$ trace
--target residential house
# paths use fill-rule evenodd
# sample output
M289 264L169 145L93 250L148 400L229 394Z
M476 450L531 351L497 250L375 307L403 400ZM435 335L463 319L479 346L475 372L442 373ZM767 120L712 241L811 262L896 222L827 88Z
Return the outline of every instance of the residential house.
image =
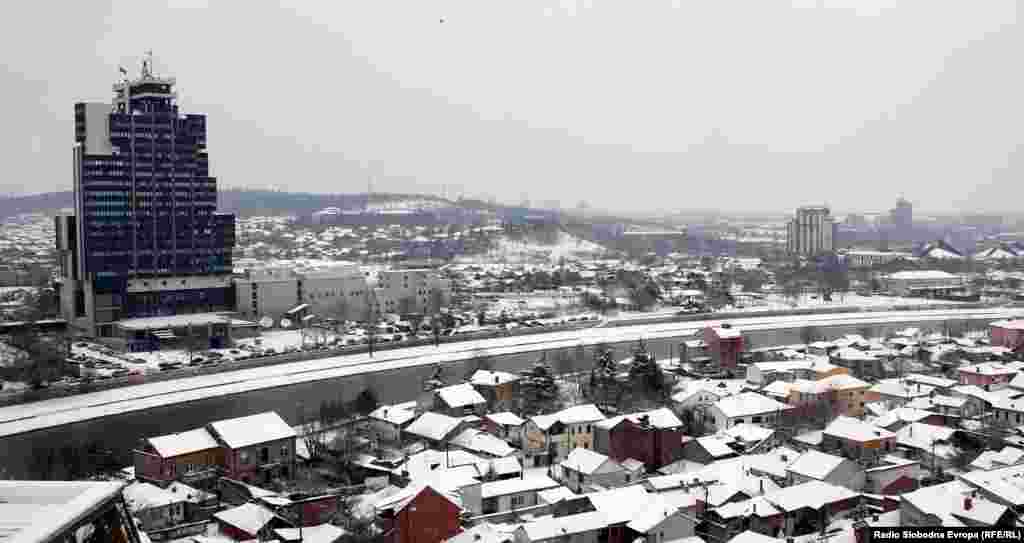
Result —
M517 395L519 376L515 374L504 372L479 369L471 376L470 382L485 399L491 408L501 406L510 407L517 400Z
M402 437L402 432L416 417L417 401L411 401L398 404L381 406L370 412L367 418L368 428L371 433L379 442L388 443L398 443Z
M743 423L733 426L722 433L733 440L730 445L734 448L747 454L749 454L757 450L766 450L777 442L773 439L776 435L775 431L760 425L752 424Z
M487 431L509 442L517 445L521 445L523 438L523 431L526 421L518 416L511 412L502 412L498 413L491 413L484 415L482 422L482 428Z
M994 424L1003 427L1018 427L1024 424L1024 400L993 399L991 410L991 419Z
M717 430L724 430L740 423L767 424L774 424L779 418L792 409L789 405L778 402L756 392L745 392L718 401L710 407L709 414Z
M887 455L895 449L897 438L895 433L865 422L849 417L840 416L835 419L821 432L821 450L828 452L838 452L844 456L855 460L862 459L875 459Z
M918 399L904 407L900 407L885 411L882 415L870 420L872 424L890 431L895 432L908 425L917 422L921 422L929 424L942 424L943 417L937 413L909 406L918 401Z
M744 349L743 337L740 330L728 324L724 324L720 326L711 326L704 329L704 341L712 361L719 369L728 370L734 370L737 366L740 356Z
M630 458L641 461L649 471L653 471L682 457L683 437L682 422L669 408L661 408L653 411L619 416L597 422L594 426L594 450L621 462Z
M457 535L447 540L446 543L512 543L514 536L514 530L507 530L485 521L475 524Z
M433 405L433 411L454 417L461 417L469 415L482 415L486 412L487 400L469 383L463 383L440 388L433 391L435 398Z
M855 417L864 415L866 404L878 399L877 394L870 391L871 384L847 374L836 374L816 381L796 380L788 387L789 393L787 403L795 408L793 416L813 418L825 416L827 418L837 415Z
M694 536L696 519L684 511L674 501L652 494L645 506L637 508L626 525L627 531L624 541L651 543L677 542L689 538L700 540Z
M919 462L892 455L885 455L876 466L865 469L865 492L878 495L894 496L920 488L920 480L924 474Z
M924 410L937 415L938 422L924 421L932 424L941 424L958 425L961 420L978 417L983 414L981 402L975 401L966 396L937 395L937 394L932 396L917 398L906 404L908 408L914 408Z
M990 338L992 346L999 346L1010 349L1015 351L1024 346L1024 320L1020 319L1013 319L994 322L990 324Z
M287 527L282 520L277 517L271 509L256 503L247 503L215 513L213 517L221 532L235 541L248 541L260 538L269 538L272 534L274 528Z
M165 485L171 481L179 479L189 483L208 483L215 478L224 462L224 452L220 444L205 427L185 432L143 439L139 448L133 451L133 455L136 477L140 480Z
M379 502L375 506L381 531L381 539L387 543L440 543L455 536L461 532L462 507L455 494L426 485L415 484Z
M210 423L207 428L211 435L220 443L224 450L224 472L227 477L244 481L265 480L278 476L287 478L295 474L295 443L296 433L276 412L267 412L254 415Z
M461 488L460 493L462 497L464 509L472 516L487 515L531 507L538 505L538 493L555 488L562 487L559 483L546 476L532 476L527 478L517 478L494 481L481 482Z
M802 379L816 381L833 375L850 373L848 369L831 363L826 356L802 355L795 353L796 358L787 360L762 362L753 363L747 366L746 381L756 387L762 387L777 381L785 381L790 382L796 379Z
M217 495L213 493L186 485L180 482L174 481L165 489L169 492L182 498L185 504L185 514L184 521L187 523L207 520L211 517L213 513L219 510L220 502Z
M464 426L462 419L439 413L429 411L423 413L408 425L402 433L405 440L421 440L426 442L428 446L443 448Z
M606 417L592 403L568 408L556 413L531 417L524 426L522 449L528 464L535 466L553 465L568 457L570 451L576 448L592 449L594 425Z
M185 498L181 496L147 482L136 482L124 488L122 492L126 503L133 516L139 519L143 531L150 531L159 530L183 523L185 519Z
M934 485L901 495L900 508L900 527L962 527L966 526L989 527L1001 526L1008 527L1016 525L1013 511L1005 505L997 503L976 495L971 486L960 481L953 481L948 483Z
M920 460L921 465L933 470L940 469L947 469L954 467L957 456L962 453L954 443L954 438L957 432L955 428L918 423L912 423L897 431L897 443L899 447L907 451L908 457Z
M870 388L870 392L877 396L878 400L882 402L890 409L903 406L916 398L930 396L934 389L930 386L924 385L920 383L911 383L903 381L899 379L885 379L877 382Z
M336 543L342 539L346 533L344 529L330 524L319 524L321 525L307 526L300 528L277 528L273 532L277 539L283 543Z
M708 523L711 534L723 541L732 533L743 532L727 541L742 543L779 543L783 541L769 536L768 534L778 534L784 527L785 513L760 496L750 499L736 502L728 503L710 511L708 515L712 522Z
M738 456L741 451L734 447L736 440L727 434L722 433L698 438L688 439L683 446L682 455L684 459L701 464L705 464Z
M560 463L560 473L562 482L565 486L578 493L585 492L594 487L603 488L614 488L630 482L630 477L621 464L604 455L588 449L576 448L569 454L568 458Z
M855 491L860 491L865 485L865 473L863 468L857 463L845 458L811 450L800 455L787 469L790 484L799 484L814 480L848 488Z
M926 375L918 373L912 373L904 376L903 380L909 383L914 384L919 383L931 387L941 393L946 394L950 392L953 388L959 384L958 381L938 376L930 375Z
M610 542L606 535L609 523L606 515L598 511L588 511L576 514L561 516L547 516L519 525L515 532L513 539L515 543L599 543Z
M987 362L969 366L963 366L956 369L960 384L965 385L975 385L987 391L1000 389L1007 386L1016 375L1018 370L998 362Z
M782 532L788 536L819 532L832 518L857 506L861 495L844 487L833 485L815 480L787 487L763 495L763 499L782 512L783 518Z
M510 446L507 442L496 436L473 428L467 428L452 437L448 442L451 446L460 448L485 458L499 458L508 457L515 454L518 450Z
M849 347L842 347L831 351L830 358L833 363L849 369L854 375L865 378L872 377L881 377L885 375L885 371L883 360L874 354L860 349Z

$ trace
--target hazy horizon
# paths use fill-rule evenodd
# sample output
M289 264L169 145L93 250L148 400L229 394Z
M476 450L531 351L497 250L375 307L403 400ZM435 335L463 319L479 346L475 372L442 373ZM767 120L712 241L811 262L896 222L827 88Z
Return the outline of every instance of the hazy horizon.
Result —
M204 4L200 1L59 3L44 1L21 4L0 22L0 42L6 52L0 82L5 90L2 137L8 173L0 184L3 193L70 190L74 102L108 100L120 64L136 75L142 51L153 49L157 74L176 76L183 111L208 114L211 169L223 187L274 187L303 192L364 192L372 174L376 191L433 193L516 202L524 195L534 203L558 201L569 210L585 199L592 208L622 213L704 208L724 213L788 214L801 205L827 203L833 208L885 213L902 194L923 214L970 212L1016 213L1024 190L1022 78L1016 68L1024 40L1014 2L757 1L738 4L681 2L522 2L493 4L465 1L403 3L384 1L369 3L298 3L286 8L266 2Z

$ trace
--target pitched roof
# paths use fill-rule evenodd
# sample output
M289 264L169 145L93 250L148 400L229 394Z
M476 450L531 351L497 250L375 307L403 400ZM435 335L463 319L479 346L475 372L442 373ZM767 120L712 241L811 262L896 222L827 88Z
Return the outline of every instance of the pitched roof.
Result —
M968 466L972 469L989 470L1007 466L1015 465L1024 462L1024 450L1015 447L1007 446L999 451L984 451Z
M584 405L574 406L552 414L540 415L534 416L530 418L541 430L546 430L551 427L554 423L559 422L563 424L576 424L606 420L603 414L594 404L586 404Z
M229 448L236 449L267 442L295 438L297 433L275 412L265 412L259 414L214 422L209 424L217 437Z
M911 492L902 494L901 498L909 502L920 511L939 517L943 525L947 525L948 520L966 519L990 525L994 525L1002 515L1009 511L1007 507L980 497L972 497L971 488L959 481L944 484L934 485ZM966 498L970 498L970 508L966 507Z
M493 413L485 415L486 418L502 426L520 426L526 422L525 420L511 412L501 412L499 413Z
M797 458L788 468L789 471L818 480L823 480L844 462L844 458L828 454L813 450L809 450Z
M135 511L164 506L185 501L184 497L176 495L164 489L152 484L145 482L136 482L126 487L123 491L123 495L128 505Z
M787 512L791 512L806 507L819 510L823 505L850 499L858 495L847 488L829 484L821 481L814 480L797 485L790 486L767 494L763 497L777 508Z
M629 522L637 512L641 511L648 506L650 495L643 486L637 484L588 494L587 497L597 511L602 512L610 523L622 523Z
M611 463L614 468L622 469L615 461L604 455L588 449L577 447L571 451L567 458L560 463L563 468L589 475L594 473L607 463Z
M769 413L791 409L791 406L784 404L760 394L753 392L745 392L719 400L713 405L721 410L726 417L733 418Z
M721 458L737 454L737 451L730 447L729 443L734 442L733 438L720 435L713 435L709 436L701 437L695 440L712 458Z
M404 432L436 441L441 441L453 431L457 428L461 421L460 419L433 412L424 412L409 425Z
M895 437L894 433L871 424L866 423L851 417L839 416L828 425L823 432L824 434L848 440L862 442Z
M462 447L471 451L485 453L492 456L499 457L505 457L513 454L517 451L503 440L495 436L469 427L450 439L450 444Z
M473 405L486 404L486 399L469 383L462 383L437 389L436 392L447 406L454 408L469 406Z
M531 491L539 491L548 490L562 485L546 476L530 476L532 477L506 479L486 482L481 484L481 498L488 498Z
M479 386L492 386L514 382L519 380L519 376L511 373L496 371L492 371L480 369L473 374L470 380L471 384Z
M214 437L204 428L196 429L176 434L171 434L148 438L149 443L162 458L170 458L216 448L220 446Z
M604 429L609 429L613 428L624 420L629 420L634 423L639 424L644 416L648 417L648 422L652 427L660 429L672 429L681 427L682 423L678 417L668 408L660 408L655 410L618 416L600 421L595 426Z
M769 517L781 513L780 510L760 496L757 496L750 499L736 502L727 503L715 509L714 512L720 517L724 519L743 518L754 515L761 517Z
M368 418L382 421L399 426L407 423L416 417L416 401L402 403L388 406L380 406L369 414Z
M559 517L546 517L522 524L519 528L524 531L528 539L532 541L544 540L601 529L609 525L607 516L598 510Z
M333 543L345 534L345 530L339 527L329 524L323 524L315 526L306 526L301 529L297 528L280 528L274 530L275 534L282 540L288 542L301 540L304 543Z
M931 416L935 415L935 413L912 407L902 407L890 410L872 422L879 427L887 428L895 424L903 422L909 423L921 421Z
M224 510L214 514L214 518L223 523L237 528L250 535L255 535L267 525L274 516L273 511L261 505L249 502L239 506Z
M659 525L667 518L679 512L679 506L661 496L654 494L648 494L646 498L646 504L632 515L631 520L627 523L627 527L637 533L645 534Z
M737 535L728 541L727 543L781 543L783 540L764 535L751 530L747 530Z
M448 539L446 543L508 543L512 541L513 537L513 533L501 530L496 525L483 521Z

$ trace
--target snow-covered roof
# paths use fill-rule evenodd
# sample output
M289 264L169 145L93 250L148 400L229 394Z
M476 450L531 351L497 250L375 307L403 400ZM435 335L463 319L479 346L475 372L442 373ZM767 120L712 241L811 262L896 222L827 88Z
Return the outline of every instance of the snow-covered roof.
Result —
M655 494L648 494L646 498L647 504L638 510L632 515L631 520L627 523L627 527L637 533L645 534L659 525L669 517L679 512L679 506L664 498Z
M315 526L306 526L301 529L297 528L279 528L274 530L275 534L283 541L287 542L298 541L305 543L334 543L345 534L345 530L339 527L329 524L323 524Z
M11 543L52 541L68 529L73 528L101 505L110 503L118 497L125 484L120 482L18 481L14 480L0 480L0 540Z
M275 514L269 509L261 505L249 502L242 505L224 510L214 514L214 518L223 523L239 529L251 535L256 535L261 530L274 518Z
M152 508L163 507L175 503L180 503L186 501L184 497L177 495L157 486L147 482L136 482L126 487L123 491L123 495L129 507L134 511L140 511Z
M797 458L787 469L791 472L818 480L824 480L845 461L842 457L832 455L813 450L809 450Z
M197 313L193 314L184 314L168 316L134 318L117 321L117 326L123 329L140 331L170 328L180 328L190 326L200 326L215 323L226 323L230 317L230 313Z
M471 384L478 386L492 386L514 382L519 380L519 376L515 374L505 372L485 370L481 369L476 371L472 376L470 380Z
M872 386L869 390L884 396L892 396L907 399L922 396L929 396L934 388L930 386L918 383L910 383L904 382L898 379L885 379L879 381Z
M858 495L846 488L814 480L797 485L790 486L767 494L763 497L775 506L786 512L791 512L806 507L819 510L824 505L843 501L853 498Z
M720 517L724 519L743 518L751 516L767 517L782 513L781 511L761 496L758 496L750 499L736 502L727 503L715 509L714 512Z
M481 495L483 499L531 491L541 491L551 489L562 485L546 476L531 476L523 478L515 478L486 482L481 484Z
M593 474L608 463L613 470L622 468L615 461L604 455L589 449L578 447L572 450L566 459L562 461L560 465L565 469L575 471L587 475Z
M696 441L712 458L720 458L737 454L737 451L728 445L735 440L730 436L725 436L714 435L697 438Z
M259 414L209 423L210 427L219 439L229 448L237 449L265 442L296 438L296 432L275 412L265 412Z
M407 426L404 432L417 436L423 437L437 441L441 441L463 422L459 419L431 411L427 411L418 417Z
M493 413L485 415L485 418L490 420L499 425L504 426L510 426L517 427L523 425L526 421L515 414L511 412L501 412L499 413Z
M369 413L368 418L378 420L400 426L405 424L415 418L416 414L415 412L417 404L415 401L402 403L388 406L381 406Z
M593 511L558 517L546 517L525 523L520 526L530 541L546 540L586 532L599 530L606 527L609 523L607 516L599 511Z
M204 428L196 429L176 434L172 434L148 438L149 443L162 458L170 458L216 448L220 446L216 439Z
M523 470L518 458L515 455L496 458L490 460L490 468L493 473L500 476L505 475L517 474L522 472Z
M905 500L921 512L939 517L940 521L945 526L958 524L958 520L965 519L984 524L993 525L1008 511L1007 507L977 496L973 496L970 487L959 481L954 481L949 483L934 485L901 495L901 499Z
M747 530L737 535L728 541L727 543L781 543L783 540L764 535L751 530Z
M971 469L982 470L990 470L1019 464L1024 462L1024 450L1015 447L1007 446L999 451L993 451L991 450L982 452L969 466Z
M975 470L962 475L961 479L966 483L976 488L981 488L997 497L1001 501L1012 504L1016 507L1024 506L1024 465L1015 465L1010 467L998 468L986 471L982 470Z
M993 376L1000 375L1013 375L1017 373L1017 370L1001 363L995 362L987 362L969 366L964 366L957 368L958 372L962 373Z
M575 424L593 422L604 420L605 416L601 412L594 404L586 404L571 407L563 410L557 413L558 420L564 424Z
M173 481L165 490L180 497L184 500L193 503L200 503L217 497L213 494L187 485L178 481Z
M949 442L953 435L958 430L943 426L937 426L916 422L908 425L897 431L897 440L900 445L913 448L927 451L931 450L934 443L945 442Z
M957 385L957 381L937 376L927 375L916 373L908 374L903 378L907 381L914 383L920 383L937 388L950 388Z
M918 422L936 414L913 406L907 406L893 409L888 411L883 415L871 422L879 427L888 428L895 424L902 423L909 423Z
M732 418L743 417L789 410L791 406L779 402L761 394L753 392L745 392L739 394L721 399L713 405L727 417Z
M542 503L552 504L567 498L578 496L573 491L566 487L562 486L559 486L554 488L549 489L538 492L538 500Z
M597 511L602 512L611 523L622 523L629 522L638 512L643 510L648 504L651 496L642 485L636 484L587 494L588 499Z
M662 429L672 429L681 427L682 423L676 415L669 408L660 408L652 411L622 415L600 421L595 426L604 429L609 429L613 428L621 422L627 419L634 423L639 424L644 416L646 416L650 425L655 428Z
M781 380L777 380L772 382L768 385L760 389L760 393L770 396L782 398L788 398L790 391L793 387L793 384L789 382Z
M775 431L760 425L749 423L741 423L725 430L724 433L734 439L745 443L760 442L772 436Z
M485 521L479 523L452 537L447 539L446 543L508 543L512 541L514 537L513 533L501 530L493 524Z
M485 404L487 400L469 383L462 383L437 389L436 392L447 406L454 408L476 405Z
M824 434L852 441L863 442L896 437L894 433L874 425L859 420L855 418L843 416L839 416L828 425L823 432Z
M956 279L958 276L939 270L909 270L892 273L887 278L901 280L950 279Z
M468 428L451 438L450 444L461 447L473 452L485 453L492 456L499 457L505 457L514 454L516 450L503 440L497 437L482 431L470 428Z

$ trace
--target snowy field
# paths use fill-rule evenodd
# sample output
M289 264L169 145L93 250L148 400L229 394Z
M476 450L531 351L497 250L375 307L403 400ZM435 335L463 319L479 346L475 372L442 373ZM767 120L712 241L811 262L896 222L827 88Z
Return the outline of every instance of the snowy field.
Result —
M767 294L763 300L754 301L744 307L731 307L724 310L731 311L782 310L796 308L837 308L848 307L852 308L869 307L881 307L897 305L954 305L960 302L893 296L863 296L853 293L841 293L833 295L832 301L824 301L820 296L805 294L795 301L778 294Z
M606 248L595 243L575 237L565 231L559 231L558 241L552 245L546 245L529 242L512 241L502 237L499 242L498 254L508 260L519 261L546 259L552 263L556 263L563 258L569 259L574 257L599 255L607 252Z

